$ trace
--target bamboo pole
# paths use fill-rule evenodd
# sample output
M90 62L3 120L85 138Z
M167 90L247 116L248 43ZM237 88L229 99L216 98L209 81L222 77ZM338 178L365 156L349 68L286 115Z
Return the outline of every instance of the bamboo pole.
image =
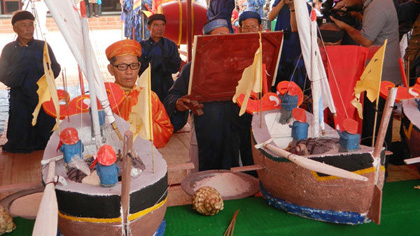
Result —
M367 182L368 178L358 174L336 167L307 158L297 155L291 153L274 145L268 143L272 140L270 140L265 143L256 145L256 147L262 146L266 148L274 153L283 157L293 162L297 165L304 168L321 173L329 175L338 177Z
M57 236L58 212L58 207L56 195L54 182L55 170L56 158L51 158L49 163L49 167L47 181L43 196L40 205L37 215L32 235L35 236Z
M130 198L130 194L131 172L131 160L130 156L133 152L132 153L133 145L133 134L131 130L127 130L124 135L123 158L123 169L122 178L121 197L121 201L123 216L122 220L123 222L123 229L124 235L130 235L129 220Z

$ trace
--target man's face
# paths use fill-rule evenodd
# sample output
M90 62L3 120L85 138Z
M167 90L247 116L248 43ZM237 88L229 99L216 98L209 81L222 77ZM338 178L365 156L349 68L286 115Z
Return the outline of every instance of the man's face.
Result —
M109 64L108 66L108 70L115 78L115 83L123 87L129 88L133 88L137 80L137 76L140 68L140 64L137 57L133 55L124 55L122 56L118 56L117 55L116 60L113 64ZM129 67L131 66L123 66L126 65L130 65L136 67L136 63L138 66L138 68L133 70ZM118 65L121 69L121 67L126 67L126 70L120 70L118 69Z
M210 35L215 35L228 34L230 33L229 28L225 27L220 27L213 29L210 33Z
M163 37L165 30L165 22L162 20L155 20L150 23L152 24L147 25L147 27L150 32L150 36L154 39L159 39Z
M258 24L258 20L253 18L249 18L242 21L242 25L239 29L241 33L253 33L258 32L262 30L262 25Z
M32 39L34 34L34 24L33 20L22 20L15 22L15 24L13 25L13 29L16 34L17 32L18 37L24 40L26 40L28 41Z

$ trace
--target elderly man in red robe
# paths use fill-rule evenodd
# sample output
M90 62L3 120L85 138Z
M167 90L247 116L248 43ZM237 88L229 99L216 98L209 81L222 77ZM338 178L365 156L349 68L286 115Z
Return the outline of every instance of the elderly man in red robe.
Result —
M137 41L126 39L114 43L107 48L105 53L110 63L108 66L108 70L115 78L115 83L123 90L124 98L118 107L114 109L114 113L120 115L123 119L128 120L131 112L132 107L136 105L138 101L138 96L142 88L135 86L140 66L139 58L140 58L142 50L140 45ZM157 148L164 147L169 140L173 132L173 127L163 105L156 94L152 91L151 95L153 127L153 143Z

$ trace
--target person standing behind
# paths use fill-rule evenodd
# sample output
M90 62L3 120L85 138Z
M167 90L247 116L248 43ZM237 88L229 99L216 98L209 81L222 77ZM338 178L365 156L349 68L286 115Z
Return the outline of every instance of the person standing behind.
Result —
M10 88L9 103L9 118L7 132L7 137L8 141L3 147L3 151L14 153L27 153L38 150L44 149L51 135L51 131L55 124L55 118L47 115L41 107L36 125L32 127L32 114L38 103L37 84L38 80L44 75L43 56L44 41L34 39L34 17L29 11L18 11L13 16L11 22L15 33L17 33L17 40L6 45L3 49L0 59L0 81ZM52 50L48 45L48 49L51 60L51 67L56 78L62 69L57 62Z
M284 39L276 80L273 88L275 92L275 89L278 83L285 80L288 81L293 81L298 84L304 91L306 75L306 71L303 60L300 56L301 52L299 37L297 30L296 18L293 1L289 0L275 0L272 10L268 14L268 20L272 21L277 18L277 21L275 27L275 31L284 31ZM308 13L310 8L308 4Z
M257 13L261 16L263 16L264 13L263 10L265 2L265 0L247 0L248 4L247 11L252 11Z
M191 62L189 62L183 68L164 102L164 104L176 132L187 123L190 107L193 114L191 145L190 150L190 157L195 166L195 171L201 171L215 169L229 169L232 167L239 166L239 158L241 158L243 165L253 165L251 145L251 136L250 132L252 115L246 114L239 116L239 106L230 100L226 101L216 101L206 102L202 104L191 100L188 94L188 87L190 78L191 66ZM229 27L227 21L223 19L217 19L206 23L203 28L204 35L216 35L229 34ZM242 33L258 32L258 27L244 27L251 23L257 25L261 20L259 15L254 12L244 12L239 19L239 23L243 26ZM259 18L251 19L255 17Z
M150 37L140 42L142 49L142 55L140 59L141 65L139 73L141 75L151 63L151 89L158 95L159 99L163 102L174 82L173 81L172 74L177 73L181 64L181 60L177 46L174 42L167 38L163 37L165 31L166 17L162 14L155 14L149 17L147 27L150 32Z

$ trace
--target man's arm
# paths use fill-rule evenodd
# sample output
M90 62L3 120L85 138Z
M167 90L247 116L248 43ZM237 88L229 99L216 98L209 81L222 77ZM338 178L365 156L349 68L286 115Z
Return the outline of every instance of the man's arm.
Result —
M283 7L285 4L284 0L281 0L277 1L273 4L273 8L272 9L268 14L267 16L268 20L273 21L278 15L280 11ZM275 3L277 2L277 4Z
M0 82L4 83L7 87L13 88L21 86L23 82L24 77L24 73L25 67L21 64L23 61L22 55L18 55L17 48L12 45L10 47L6 46L3 50L0 59Z
M372 45L373 43L374 42L366 38L362 35L360 31L345 23L339 20L338 20L331 16L331 20L333 20L336 25L347 32L350 37L355 41L361 45L365 47L368 47Z
M175 43L169 39L166 40L168 40L169 54L167 58L164 58L163 62L167 72L172 73L177 73L179 70L181 63L181 59L179 54L178 49Z
M181 72L178 78L168 92L168 96L165 99L163 103L172 123L174 127L174 132L182 128L186 123L188 119L188 114L189 110L182 106L181 104L188 106L185 102L183 97L187 95L188 91L188 88L191 64L189 63L183 67Z
M61 69L61 67L59 63L58 63L52 50L50 46L51 45L48 45L48 49L51 62L51 69L52 69L54 74L54 78L57 78L60 73Z
M163 105L160 101L157 95L153 92L152 93L152 108L153 130L153 142L156 148L160 148L165 146L169 142L170 138L173 134L174 128Z

